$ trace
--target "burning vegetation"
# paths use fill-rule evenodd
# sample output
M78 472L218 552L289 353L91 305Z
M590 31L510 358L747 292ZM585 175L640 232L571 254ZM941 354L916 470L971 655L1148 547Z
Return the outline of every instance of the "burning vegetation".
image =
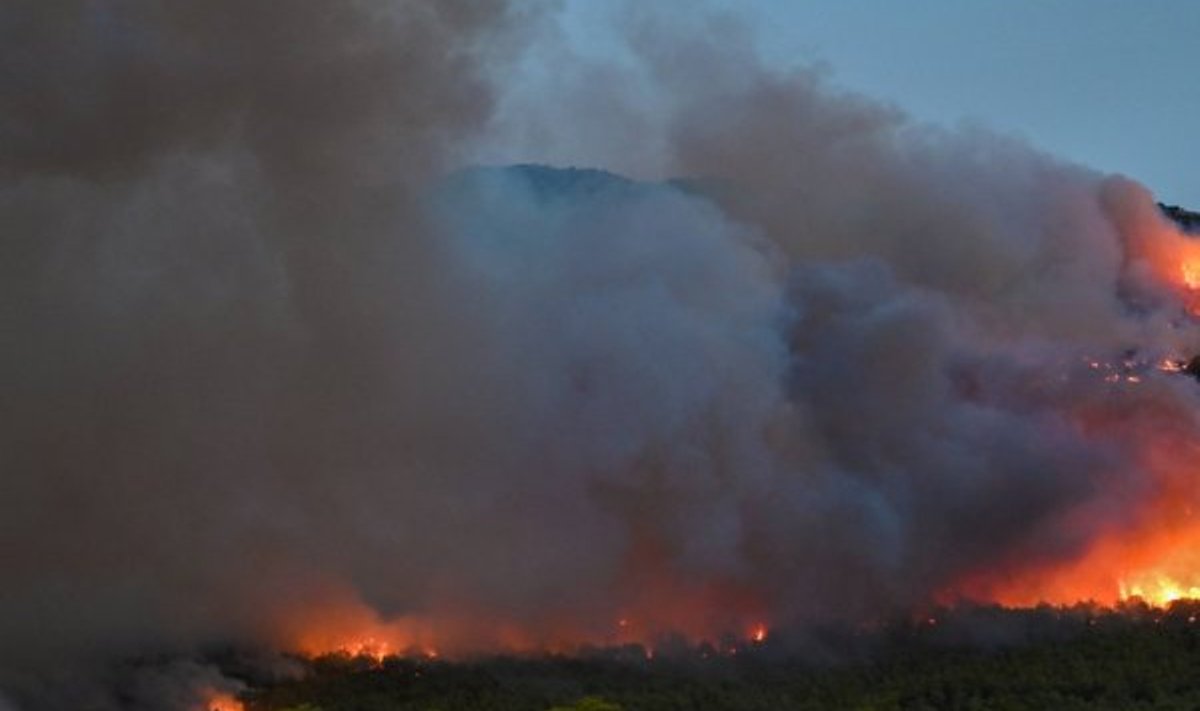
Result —
M246 708L242 701L232 694L212 691L206 693L200 703L198 711L246 711Z
M1053 380L1104 383L1094 400L1081 401L1073 417L1090 438L1134 441L1139 465L1153 476L1154 495L1144 497L1144 510L1095 536L1065 561L1034 565L1020 560L1012 568L992 565L959 578L933 598L942 606L920 619L910 631L920 637L939 625L956 631L944 633L943 642L976 646L982 638L995 633L1009 645L1030 619L1055 619L1053 635L1097 626L1110 631L1125 624L1195 624L1200 595L1200 523L1194 517L1193 469L1185 453L1198 445L1186 408L1200 387L1200 358L1184 350L1147 350L1127 348L1107 359L1089 354L1065 365ZM770 646L768 625L752 618L766 613L765 606L751 594L728 591L708 600L695 589L654 576L633 587L647 604L621 612L607 625L528 626L481 612L382 619L367 607L355 606L321 624L310 617L284 647L312 659L318 676L336 669L417 677L487 667L479 654L497 650L525 657L533 669L546 654L647 664L664 655L673 665L685 660L760 655ZM834 635L836 651L820 651L842 661L857 658L899 630L887 609L883 618L863 618ZM1156 263L1153 274L1185 305L1200 286L1190 283L1186 267L1168 268ZM786 630L781 648L810 665L813 657L809 635L793 625ZM1200 326L1190 306L1181 310L1169 328L1185 333ZM1109 413L1113 402L1123 412L1130 401L1145 407L1145 423ZM1193 237L1164 223L1156 227L1186 248L1177 248L1178 254L1187 254ZM536 168L542 198L554 199L553 172ZM1155 394L1166 388L1187 398L1161 410ZM451 667L438 666L442 646L450 651ZM981 614L992 621L981 630L973 628ZM645 567L659 577L663 570L651 560ZM589 191L605 180L592 174Z
M968 571L930 598L942 604L996 604L1013 608L1086 603L1116 609L1128 604L1143 604L1162 611L1178 602L1200 596L1200 562L1193 553L1200 544L1200 522L1195 517L1194 472L1187 454L1199 445L1190 409L1200 387L1200 357L1178 345L1168 349L1123 348L1108 358L1093 354L1032 374L1038 385L1072 388L1082 384L1093 392L1072 405L1071 421L1089 441L1127 444L1135 466L1148 477L1138 482L1139 505L1124 507L1118 519L1101 521L1094 534L1070 555L1054 561L989 561L985 568ZM306 616L283 647L314 657L333 654L382 662L391 656L437 660L445 649L456 659L496 649L518 654L570 653L594 645L616 648L635 644L649 660L664 638L734 654L746 645L763 644L768 634L769 607L755 591L710 583L689 584L667 578L661 550L651 549L630 571L630 598L610 616L586 625L567 618L533 624L466 607L434 614L383 619L368 607L353 602L322 622L322 615ZM1200 287L1190 281L1186 261L1199 242L1178 225L1156 220L1155 246L1127 258L1135 268L1149 267L1149 274L1164 290L1156 298L1176 299L1182 307L1166 328L1189 336L1200 327L1190 304ZM579 183L571 173L556 189L554 171L539 167L508 169L535 177L539 200L564 200ZM586 182L588 192L604 194L615 185L622 191L656 190L592 172ZM1136 296L1125 295L1127 309L1143 308ZM1164 402L1161 397L1165 391L1174 395Z
M1172 703L1186 708L1200 700L1193 681L1200 635L1200 603L1192 600L1155 608L1139 601L1108 608L1092 604L1021 609L965 605L933 609L919 617L882 623L850 633L811 629L724 650L716 645L677 645L662 655L648 655L640 645L579 649L568 655L481 656L455 662L421 658L326 655L304 661L303 674L254 686L240 699L248 711L282 711L296 708L379 710L445 708L545 711L678 710L696 708L761 710L851 708L1159 708Z

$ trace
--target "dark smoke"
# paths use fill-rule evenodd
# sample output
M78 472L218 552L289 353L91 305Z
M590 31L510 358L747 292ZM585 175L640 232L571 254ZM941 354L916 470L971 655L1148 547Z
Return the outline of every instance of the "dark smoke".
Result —
M359 599L386 616L473 609L551 636L563 619L588 632L605 629L623 609L687 608L678 591L721 589L698 615L718 626L740 620L735 598L779 621L853 619L920 604L975 568L1068 560L1154 492L1130 441L1089 438L1072 419L1081 403L1136 420L1144 412L1192 412L1192 382L1153 375L1140 395L1119 397L1082 371L1081 359L1141 345L1157 354L1194 351L1198 341L1132 253L1133 233L1161 218L1140 186L1067 164L984 130L917 127L896 110L837 92L817 73L767 71L731 19L690 20L672 31L651 14L626 17L629 64L602 68L568 61L552 85L503 83L514 53L564 52L542 14L497 2L271 3L20 2L1 9L0 311L5 389L0 417L0 685L25 708L75 708L81 701L39 692L47 669L94 668L143 651L184 654L211 642L274 645L298 617ZM450 171L468 159L522 149L536 134L550 157L646 175L700 178L672 184L531 167ZM145 688L165 709L195 702L189 685L209 672L184 663ZM95 708L138 708L151 702L125 695Z
M162 3L134 0L44 2L19 0L1 9L0 143L0 322L4 324L0 518L0 684L21 684L23 672L146 650L185 648L205 640L267 640L280 615L382 570L368 594L409 579L402 552L411 533L402 504L427 474L411 445L452 429L453 406L436 405L456 383L446 354L461 353L455 303L442 295L440 257L418 203L464 136L487 118L493 95L481 68L504 61L506 28L523 14L499 2L246 2Z

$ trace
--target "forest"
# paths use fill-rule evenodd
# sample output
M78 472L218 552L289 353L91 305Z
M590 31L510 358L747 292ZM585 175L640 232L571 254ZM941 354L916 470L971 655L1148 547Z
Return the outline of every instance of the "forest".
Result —
M651 654L641 646L580 650L574 654L533 657L500 656L457 661L391 657L382 660L338 654L301 661L304 674L251 688L241 697L248 711L680 711L687 709L726 709L744 711L794 709L1200 709L1200 601L1179 601L1162 610L1133 600L1112 610L1088 604L1016 610L988 606L935 610L917 619L896 620L867 629L799 630L775 633L761 643L744 642L721 650L711 644L681 645Z

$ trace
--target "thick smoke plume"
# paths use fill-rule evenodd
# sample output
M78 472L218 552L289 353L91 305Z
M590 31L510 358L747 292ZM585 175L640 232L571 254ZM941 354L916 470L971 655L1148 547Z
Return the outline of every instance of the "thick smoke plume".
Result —
M1193 353L1200 344L1172 258L1189 248L1139 185L1060 162L1008 137L914 126L897 111L830 89L817 73L767 71L729 19L697 20L670 32L653 16L626 17L627 62L606 68L566 64L551 86L504 81L515 53L563 52L543 14L490 2L289 3L30 2L1 9L0 300L5 335L0 494L0 683L19 704L72 707L38 692L47 669L228 643L322 649L372 629L414 646L464 651L736 631L751 623L857 620L954 596L1050 595L1025 576L1085 560L1098 540L1142 530L1167 491L1186 497L1188 474L1161 453L1195 444L1196 384L1140 365ZM638 182L597 171L458 167L475 157L555 158L684 181ZM1091 595L1107 595L1118 569L1099 561ZM1115 383L1096 368L1140 347ZM523 152L535 132L549 153ZM596 122L597 101L615 120Z
M432 570L410 557L425 537L406 512L439 474L413 443L455 450L454 402L442 406L468 356L454 296L442 292L440 257L418 203L465 135L485 121L493 98L481 68L501 61L518 13L499 2L292 2L285 8L266 2L156 3L136 0L43 2L9 2L0 13L3 59L0 170L0 306L4 325L2 434L0 678L81 659L183 648L208 641L270 641L288 615L350 589L412 605Z

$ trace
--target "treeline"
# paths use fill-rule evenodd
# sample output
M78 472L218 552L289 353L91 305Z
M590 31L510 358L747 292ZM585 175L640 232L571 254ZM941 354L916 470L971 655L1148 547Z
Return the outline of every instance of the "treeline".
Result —
M1004 610L996 607L944 610L868 629L813 632L774 635L761 645L748 644L723 651L710 646L647 657L641 647L582 651L579 655L531 658L499 657L462 662L391 658L381 662L335 654L305 662L308 671L300 677L256 689L246 697L248 711L548 711L594 711L850 709L1200 709L1200 603L1188 601L1160 611L1134 602L1112 611L1085 605L1064 609Z
M1167 217L1174 221L1187 231L1200 231L1200 213L1194 212L1175 205L1170 205L1158 203L1159 207Z

